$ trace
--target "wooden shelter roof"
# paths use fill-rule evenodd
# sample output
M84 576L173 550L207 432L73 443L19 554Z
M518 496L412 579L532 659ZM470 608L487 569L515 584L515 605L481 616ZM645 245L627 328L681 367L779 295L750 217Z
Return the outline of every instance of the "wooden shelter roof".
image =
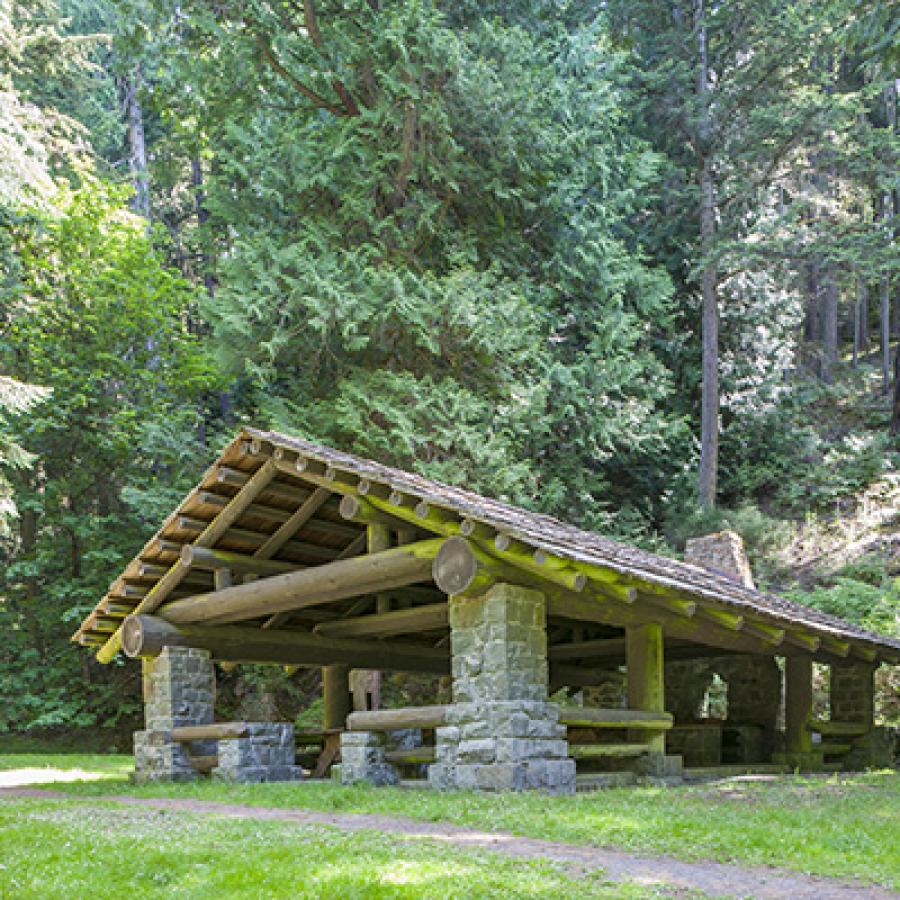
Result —
M583 600L632 606L647 602L666 615L693 616L698 608L709 621L743 633L745 642L759 641L762 652L782 653L782 645L824 654L825 659L855 658L900 662L900 642L776 596L749 588L725 575L634 548L542 515L308 441L275 432L243 429L111 586L73 636L75 642L98 649L98 658L108 662L120 648L120 623L130 613L152 613L165 602L214 590L213 572L182 563L182 548L187 545L270 560L271 575L365 554L366 525L343 516L339 506L342 497L351 496L410 530L411 538L463 535L501 565L512 566L539 585L576 597L587 585ZM354 606L346 604L335 608L335 615L354 615Z

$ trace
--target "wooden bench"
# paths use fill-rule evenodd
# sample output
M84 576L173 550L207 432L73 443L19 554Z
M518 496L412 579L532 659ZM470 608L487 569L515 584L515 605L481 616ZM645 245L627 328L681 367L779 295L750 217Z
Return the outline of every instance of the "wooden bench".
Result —
M610 729L634 731L657 732L673 728L673 718L670 713L614 708L569 707L560 709L559 722L567 727L569 739L569 758L584 762L608 759L638 758L652 751L651 744L638 741L608 742L603 739L591 740L591 736L596 734L605 735Z

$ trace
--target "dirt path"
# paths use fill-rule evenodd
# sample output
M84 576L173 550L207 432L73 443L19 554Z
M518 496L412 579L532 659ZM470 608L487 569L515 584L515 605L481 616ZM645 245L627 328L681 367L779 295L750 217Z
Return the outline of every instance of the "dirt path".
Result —
M793 900L898 900L900 894L879 887L810 876L762 867L749 867L711 862L687 862L664 856L648 857L625 852L535 839L499 832L488 832L442 823L423 822L406 818L370 814L332 813L242 805L188 799L115 796L82 799L63 792L36 788L0 788L0 798L27 798L61 800L89 804L101 801L133 806L191 813L295 823L299 825L323 825L350 831L374 830L406 840L422 840L445 842L461 849L472 848L485 849L512 857L529 859L540 857L564 864L576 875L601 868L606 878L614 882L629 882L676 891L699 891L713 897L762 898L789 898Z

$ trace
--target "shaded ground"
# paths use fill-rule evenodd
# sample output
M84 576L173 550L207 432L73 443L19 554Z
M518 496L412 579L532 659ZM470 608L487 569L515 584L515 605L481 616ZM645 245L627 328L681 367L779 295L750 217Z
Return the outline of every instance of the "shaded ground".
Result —
M794 898L820 898L881 900L900 897L897 893L875 886L807 876L759 867L747 867L711 862L684 862L668 857L650 857L616 851L527 838L506 833L487 832L440 823L427 823L400 817L366 814L316 812L177 798L146 798L114 795L104 797L103 801L135 807L246 819L288 822L300 825L323 825L350 831L372 830L409 840L444 842L460 849L484 849L521 859L543 858L566 865L574 875L584 875L603 869L605 880L693 892L719 897ZM21 787L0 788L0 797L64 800L73 801L70 794L44 789Z

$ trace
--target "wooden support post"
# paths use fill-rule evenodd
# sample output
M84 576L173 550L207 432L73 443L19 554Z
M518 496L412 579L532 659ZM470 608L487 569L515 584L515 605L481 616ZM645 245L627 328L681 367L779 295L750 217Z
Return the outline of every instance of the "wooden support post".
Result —
M665 706L663 663L663 630L660 624L651 623L637 626L631 626L626 629L627 684L627 699L629 709L663 713ZM661 731L645 737L639 737L647 742L653 751L665 754L665 733Z
M806 723L812 718L813 704L812 681L812 659L808 656L791 656L785 658L785 737L787 754L807 754L813 751L812 736Z
M345 665L333 665L323 667L322 672L324 711L324 728L328 730L337 729L344 730L346 726L346 721L351 709L351 698L349 676L349 667Z
M355 670L350 673L350 684L353 710L376 710L380 708L381 686L381 672L376 670ZM366 548L369 555L391 549L391 529L389 525L375 519L368 522L366 530ZM390 611L391 603L389 595L382 593L376 595L376 614L382 614ZM356 498L344 497L345 502ZM346 504L342 502L342 510Z

